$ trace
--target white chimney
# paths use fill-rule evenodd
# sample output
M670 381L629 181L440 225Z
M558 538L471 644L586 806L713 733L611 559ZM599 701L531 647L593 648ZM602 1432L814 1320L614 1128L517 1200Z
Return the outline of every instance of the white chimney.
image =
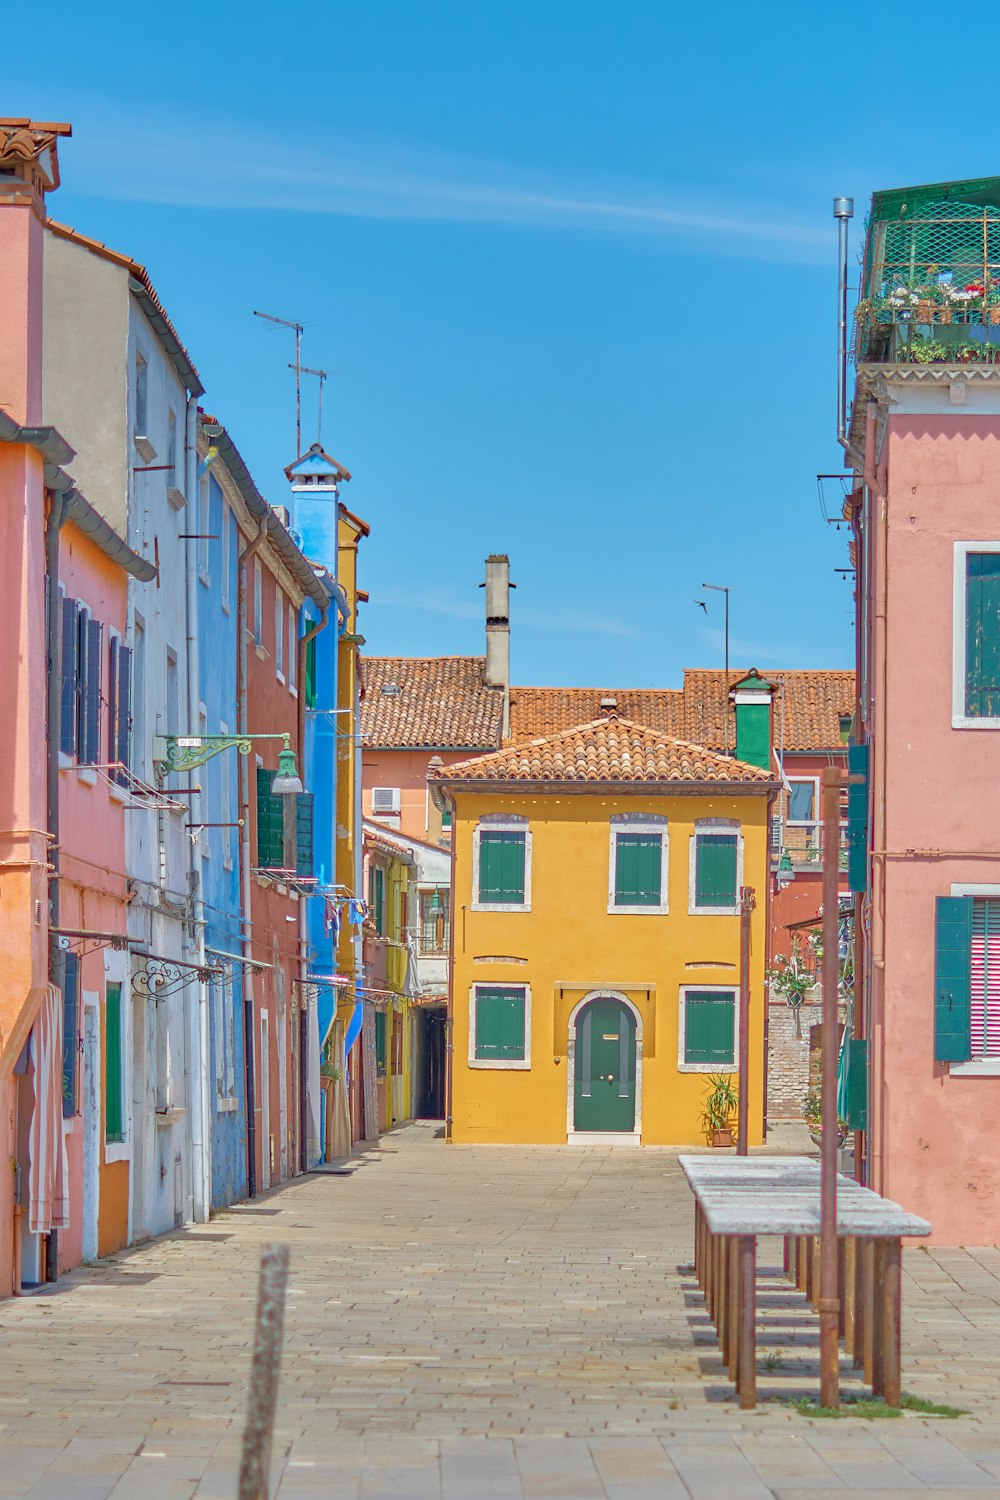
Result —
M507 736L509 727L510 649L509 591L512 586L509 577L509 557L505 554L493 554L486 559L486 634L485 681L488 686L502 688L504 693L503 716L503 736Z

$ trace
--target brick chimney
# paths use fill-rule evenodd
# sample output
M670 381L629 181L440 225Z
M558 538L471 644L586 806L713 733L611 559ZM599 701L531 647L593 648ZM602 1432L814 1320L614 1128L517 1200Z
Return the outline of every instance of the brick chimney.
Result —
M0 117L0 195L30 201L44 217L44 196L59 187L58 139L72 134L71 126L65 123L33 121L26 117Z
M486 577L484 587L486 591L486 638L485 681L488 686L502 688L504 696L502 735L507 736L509 729L510 649L509 590L514 587L509 578L509 557L505 554L493 554L486 559Z

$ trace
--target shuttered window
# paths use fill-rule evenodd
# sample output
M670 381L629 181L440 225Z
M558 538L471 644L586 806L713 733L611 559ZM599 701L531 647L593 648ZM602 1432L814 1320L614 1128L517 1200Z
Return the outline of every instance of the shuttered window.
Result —
M272 793L271 784L274 778L274 772L258 766L256 807L257 817L257 864L259 869L284 869L284 816L283 797Z
M966 663L965 710L968 717L1000 717L1000 553L968 553L966 557Z
M101 699L101 662L102 624L91 617L90 612L84 608L78 608L76 756L80 763L95 764L99 758L99 734Z
M122 1142L124 1138L123 1069L121 985L109 983L107 987L105 1031L105 1138L107 1142Z
M60 750L67 756L75 756L77 741L77 678L79 637L78 600L67 596L61 600L60 723Z
M935 928L934 1056L936 1061L963 1062L970 1059L971 963L973 904L970 897L938 897L936 901Z
M313 793L297 793L295 798L296 814L295 826L296 836L296 846L294 867L297 875L308 877L313 876L314 858L314 810Z
M735 1022L735 991L701 990L690 989L684 992L684 1063L691 1065L703 1065L708 1069L719 1066L730 1066L734 1064Z
M661 903L661 888L663 845L662 835L658 833L627 833L615 831L615 876L614 905L626 907L659 907Z
M306 643L304 654L304 682L305 704L307 708L315 708L317 695L316 670L316 637L312 636Z
M386 1015L384 1011L375 1011L375 1036L376 1070L377 1077L384 1078L386 1074Z
M975 1058L1000 1057L1000 898L974 898L972 912L970 983L970 1034L971 1056Z
M111 636L109 646L107 758L109 764L118 764L127 770L130 765L131 718L131 650L123 644L117 636ZM125 784L127 780L123 770L112 771L112 778L120 784Z
M474 1038L474 1053L476 1061L524 1061L526 1032L525 1020L526 998L523 986L493 987L477 986L475 997Z
M526 834L522 831L484 829L479 830L479 882L478 899L480 903L523 905L525 900L525 860Z
M78 1066L80 1031L79 959L75 953L66 951L62 954L63 962L62 994L63 998L63 1064L62 1071L63 1093L63 1116L69 1119L78 1113Z
M695 872L695 908L734 908L737 902L737 859L738 841L736 833L713 833L701 832L696 835Z

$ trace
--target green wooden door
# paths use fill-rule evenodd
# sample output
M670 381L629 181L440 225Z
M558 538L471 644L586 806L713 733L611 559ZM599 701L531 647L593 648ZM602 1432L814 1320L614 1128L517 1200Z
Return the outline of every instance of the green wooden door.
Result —
M632 1132L635 1128L636 1042L635 1019L628 1007L616 999L604 998L591 1001L577 1016L575 1050L575 1094L574 1127L577 1131L612 1132Z

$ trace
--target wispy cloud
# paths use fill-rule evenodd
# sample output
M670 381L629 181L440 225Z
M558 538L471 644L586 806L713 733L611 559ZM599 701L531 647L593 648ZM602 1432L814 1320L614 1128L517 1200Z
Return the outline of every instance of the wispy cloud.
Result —
M593 612L555 605L547 608L518 608L512 627L567 633L594 634L618 637L634 637L638 632L619 620L603 618L595 608ZM479 620L482 616L481 608L465 600L452 597L440 591L406 591L378 590L377 601L380 607L402 608L419 613L448 616L454 618Z
M814 263L829 257L827 228L791 218L779 207L721 214L662 189L618 191L611 187L526 180L500 164L401 148L361 136L342 136L325 148L262 133L259 126L243 131L213 123L185 129L110 118L81 128L74 140L74 184L84 196L226 210L265 210L373 218L451 221L683 237L722 255ZM208 140L217 171L205 166Z
M776 652L772 646L731 636L729 643L730 663L754 664L758 662L773 663L781 662L787 665L788 650ZM725 631L710 629L702 631L702 638L712 647L713 653L721 659L725 648Z

